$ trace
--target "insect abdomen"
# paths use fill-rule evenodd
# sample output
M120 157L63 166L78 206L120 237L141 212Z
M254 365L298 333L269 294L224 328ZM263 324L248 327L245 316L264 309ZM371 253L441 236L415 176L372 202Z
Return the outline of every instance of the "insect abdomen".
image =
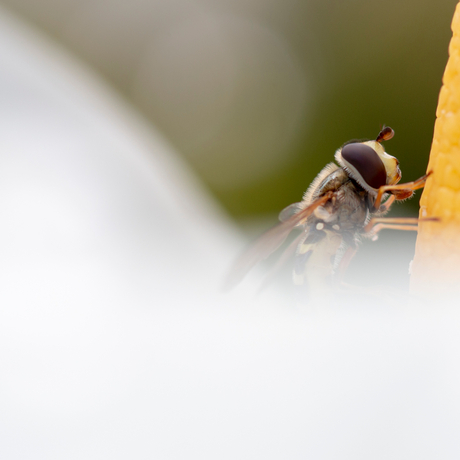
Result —
M307 284L309 292L314 294L330 287L334 273L335 257L342 242L342 236L337 232L326 229L317 231L315 228L298 247L294 268L293 276L295 285L300 285Z

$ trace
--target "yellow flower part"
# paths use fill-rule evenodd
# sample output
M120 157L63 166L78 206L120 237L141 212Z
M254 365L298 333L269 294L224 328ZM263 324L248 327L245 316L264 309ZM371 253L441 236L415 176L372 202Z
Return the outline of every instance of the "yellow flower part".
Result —
M440 288L445 292L460 292L460 2L456 8L452 23L453 36L449 46L449 58L443 78L443 85L439 97L433 141L427 171L433 171L428 179L421 198L420 218L429 217L438 217L440 222L420 222L415 255L412 267L411 290L414 294L436 294Z

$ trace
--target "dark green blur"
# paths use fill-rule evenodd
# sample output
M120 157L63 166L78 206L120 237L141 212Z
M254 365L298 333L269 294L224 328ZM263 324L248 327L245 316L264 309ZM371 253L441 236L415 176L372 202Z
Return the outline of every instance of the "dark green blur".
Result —
M150 120L198 175L211 193L235 219L249 221L278 211L290 203L300 200L303 192L323 166L333 160L335 150L350 139L375 138L383 123L395 129L395 137L385 144L387 152L399 158L404 182L425 174L435 118L435 112L451 34L450 25L457 0L422 1L418 0L200 0L196 2L185 0L121 0L108 4L103 0L90 2L43 0L0 0L6 5L41 28L88 63ZM272 142L278 138L283 146L283 135L290 129L288 113L296 115L295 131L283 150ZM419 197L395 207L395 212L416 215ZM295 68L283 69L284 55L292 55ZM302 109L299 114L290 108L296 101ZM264 159L265 141L272 150ZM267 48L260 47L258 40L266 39ZM294 80L282 80L284 70ZM294 81L292 94L285 89ZM242 55L235 61L234 49ZM250 48L254 54L245 54L245 47Z
M316 25L314 35L323 52L317 68L329 76L317 91L316 111L309 122L308 133L296 147L296 158L288 166L262 181L237 190L214 192L231 214L238 218L278 211L291 202L299 201L303 192L322 167L333 158L335 150L346 141L357 138L375 138L383 123L395 129L395 137L385 143L386 151L400 159L404 182L425 174L434 126L436 106L443 73L448 56L448 44L451 37L450 25L456 0L439 2L343 2L339 12L331 13L338 3L327 0L312 10L305 8L305 14L313 15L309 22ZM298 29L285 31L300 52L308 53L308 44L302 44L301 16L293 19ZM417 197L402 204L411 215L417 212L419 199Z

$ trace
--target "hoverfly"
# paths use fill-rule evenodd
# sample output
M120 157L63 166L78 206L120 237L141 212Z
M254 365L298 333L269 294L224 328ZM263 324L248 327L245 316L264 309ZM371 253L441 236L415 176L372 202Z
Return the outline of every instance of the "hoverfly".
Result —
M350 141L337 150L335 154L336 163L330 163L323 168L303 195L302 201L289 205L279 215L280 223L261 236L245 254L237 260L226 281L226 287L231 288L240 282L247 273L259 262L278 249L293 229L298 228L302 231L286 249L271 272L276 271L287 259L295 254L293 273L294 283L299 285L307 283L308 291L322 289L340 284L345 270L356 252L362 237L370 237L376 239L378 232L383 229L417 230L418 218L388 218L384 217L395 200L399 201L411 198L416 190L424 186L429 173L412 182L398 184L401 178L401 173L398 160L385 152L382 141L390 140L394 135L394 131L389 127L384 126L374 141Z

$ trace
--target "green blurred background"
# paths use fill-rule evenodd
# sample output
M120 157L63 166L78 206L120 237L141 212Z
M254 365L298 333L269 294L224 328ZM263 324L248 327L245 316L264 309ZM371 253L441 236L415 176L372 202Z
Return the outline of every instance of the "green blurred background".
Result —
M200 177L210 191L233 217L243 223L276 213L291 202L299 201L303 192L322 167L333 159L334 151L346 141L355 138L374 138L383 123L394 128L396 135L386 146L388 152L400 158L404 181L415 179L425 173L433 130L437 100L451 35L450 25L457 0L420 1L334 0L299 1L295 0L123 0L2 0L2 4L37 26L96 70L157 127ZM398 206L400 213L415 215L419 202L415 199Z

